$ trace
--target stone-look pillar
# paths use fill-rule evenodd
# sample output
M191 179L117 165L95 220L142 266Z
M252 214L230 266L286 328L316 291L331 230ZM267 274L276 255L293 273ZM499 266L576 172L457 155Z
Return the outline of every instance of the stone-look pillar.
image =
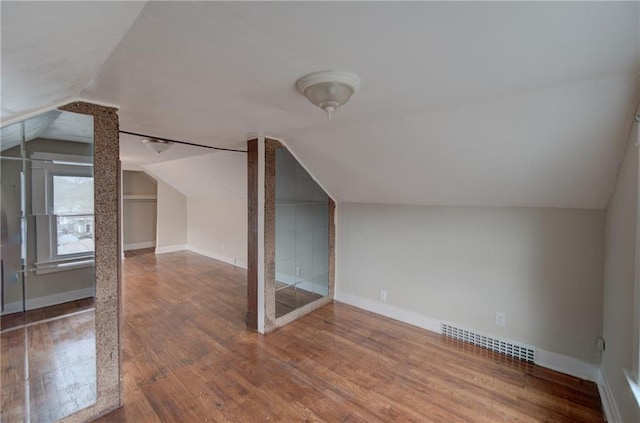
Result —
M120 317L121 278L120 221L119 125L117 109L83 102L74 102L59 109L66 111L94 116L94 157L95 269L96 281L95 314L97 400L95 404L63 419L62 422L78 422L89 421L121 406L122 402L121 391Z
M278 148L285 148L279 141L270 139L265 139L265 183L264 206L264 272L265 324L265 333L272 332L278 327L276 321L276 312L275 297L276 293L275 276L275 260L276 242L275 236L276 192L276 152Z
M258 151L258 140L254 139L247 142L248 198L248 250L247 261L248 265L247 278L247 299L246 322L247 327L254 330L258 330L258 245L259 240L258 231L259 208L258 187L258 164L259 160Z

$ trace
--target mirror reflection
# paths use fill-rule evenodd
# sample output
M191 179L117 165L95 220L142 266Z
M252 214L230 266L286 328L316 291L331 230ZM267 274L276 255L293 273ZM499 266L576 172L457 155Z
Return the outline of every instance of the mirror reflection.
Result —
M92 404L96 401L94 235L93 116L54 110L0 129L1 290L1 351L0 386L2 397L1 421L53 422Z
M276 255L276 317L282 316L296 309L328 295L329 231L329 197L289 152L284 148L277 148L276 153L276 229L275 233Z

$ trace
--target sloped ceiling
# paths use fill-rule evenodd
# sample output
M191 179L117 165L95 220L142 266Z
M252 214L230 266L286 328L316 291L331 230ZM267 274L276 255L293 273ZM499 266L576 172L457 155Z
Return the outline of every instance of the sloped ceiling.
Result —
M1 17L1 90L2 94L1 117L3 122L28 113L75 99L86 86L131 26L144 6L144 2L24 2L2 1L0 5Z
M124 167L134 167L137 165L143 165L152 164L211 153L212 149L194 147L180 144L174 144L167 150L161 153L157 153L149 149L141 142L142 138L125 134L120 134L120 158Z
M143 169L167 183L188 197L209 197L239 199L247 199L247 177L246 158L245 154L221 151L207 154L182 158L174 160L142 165Z
M178 144L174 144L167 150L159 154L145 147L138 138L122 134L120 142L120 157L122 161L123 168L128 169L142 170L170 185L188 197L207 197L241 199L247 199L247 157L245 153L220 151Z
M0 128L0 150L3 151L19 145L23 140L30 141L39 138L70 141L74 142L89 143L93 143L93 116L69 112L62 112L58 110L52 110L33 117L25 121L24 125L20 122Z
M638 100L640 49L638 2L607 2L495 2L327 3L151 2L147 6L81 95L84 99L121 105L120 120L122 129L214 145L241 148L247 138L261 133L281 138L316 179L337 201L419 204L603 208L607 205ZM310 72L327 69L348 70L361 76L362 88L331 120L295 91L295 80ZM16 59L2 51L3 64Z

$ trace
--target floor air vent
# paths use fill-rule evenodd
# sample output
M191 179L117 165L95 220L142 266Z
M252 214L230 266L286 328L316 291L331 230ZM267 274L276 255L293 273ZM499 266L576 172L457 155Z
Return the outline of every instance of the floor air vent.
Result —
M529 362L534 362L534 358L535 350L531 348L484 335L456 327L446 323L441 323L441 330L443 335L458 340L469 343L516 358Z

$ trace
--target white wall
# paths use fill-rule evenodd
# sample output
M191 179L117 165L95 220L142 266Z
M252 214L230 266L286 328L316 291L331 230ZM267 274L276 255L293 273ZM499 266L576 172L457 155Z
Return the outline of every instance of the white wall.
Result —
M123 203L122 207L123 229L123 238L124 250L147 248L151 246L155 246L156 240L156 229L157 207L156 200L145 200L133 199L127 196L136 195L142 195L157 196L157 184L155 180L144 172L123 170Z
M156 252L166 252L180 249L184 249L187 241L187 200L185 196L177 190L159 179L157 181L157 223L156 246Z
M602 333L602 303L604 212L574 209L445 207L357 204L340 203L337 210L338 260L337 298L344 294L378 302L380 289L387 291L389 305L405 310L463 326L495 336L512 340L591 363L600 363L595 339ZM501 328L494 323L496 310L507 314L507 325Z
M635 145L638 139L637 124L634 129L629 141L624 159L619 170L615 190L610 202L606 217L606 231L604 293L604 337L607 345L602 358L602 367L623 422L640 422L640 411L632 395L622 369L632 369L634 349L637 352L632 343L634 330L634 300L635 262L638 252L636 244L636 235L638 184L638 151Z
M156 210L157 206L155 201L149 201L129 200L125 199L123 202L123 236L124 250L146 248L155 245L156 231Z
M247 212L248 208L246 199L232 199L209 197L187 197L187 243L189 249L201 254L243 267L247 266L247 231L248 219Z

